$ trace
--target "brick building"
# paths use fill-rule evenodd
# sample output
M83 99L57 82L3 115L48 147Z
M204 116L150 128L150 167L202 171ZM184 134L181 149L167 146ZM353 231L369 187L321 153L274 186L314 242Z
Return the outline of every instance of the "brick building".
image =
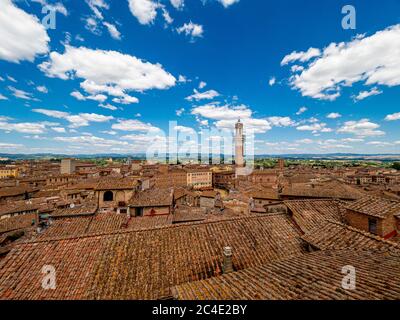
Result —
M385 199L387 198L380 198L367 196L347 205L345 215L347 223L351 226L371 233L387 239L395 237L398 234L399 230L398 220L395 219L400 213L400 201Z

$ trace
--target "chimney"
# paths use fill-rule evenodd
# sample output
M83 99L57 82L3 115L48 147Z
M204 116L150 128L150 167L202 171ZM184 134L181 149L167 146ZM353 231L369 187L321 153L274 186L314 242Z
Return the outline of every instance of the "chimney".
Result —
M228 273L233 272L232 259L232 248L230 247L224 247L223 250L223 272L224 274Z

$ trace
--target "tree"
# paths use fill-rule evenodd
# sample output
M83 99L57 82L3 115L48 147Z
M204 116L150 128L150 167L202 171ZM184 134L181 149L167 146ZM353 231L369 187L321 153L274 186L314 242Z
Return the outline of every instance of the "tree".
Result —
M400 162L394 162L392 166L392 168L397 169L395 170L400 170Z

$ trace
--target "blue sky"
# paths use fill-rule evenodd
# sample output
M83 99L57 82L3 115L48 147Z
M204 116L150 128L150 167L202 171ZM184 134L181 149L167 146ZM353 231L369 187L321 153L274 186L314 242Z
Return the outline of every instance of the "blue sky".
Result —
M400 153L400 1L351 1L356 11L356 30L342 29L342 8L348 1L283 0L279 1L233 0L96 0L78 1L22 0L18 1L0 0L0 39L0 152L25 153L51 152L64 153L144 152L151 145L164 144L170 121L176 121L176 129L183 138L210 130L217 136L232 129L238 118L255 133L255 154L350 152L355 153ZM41 12L46 5L56 9L55 29L46 29L41 22L46 13Z

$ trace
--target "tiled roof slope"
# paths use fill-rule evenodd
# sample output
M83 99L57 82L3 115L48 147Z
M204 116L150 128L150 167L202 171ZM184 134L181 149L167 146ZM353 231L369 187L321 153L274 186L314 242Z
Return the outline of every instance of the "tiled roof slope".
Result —
M333 221L327 221L325 224L317 228L302 236L302 239L316 248L321 250L330 249L393 249L400 250L400 246L364 231Z
M335 182L327 182L329 183L313 184L315 185L305 184L293 184L292 186L288 186L283 189L282 194L284 196L290 196L312 198L327 198L352 200L360 198L366 194L351 186L347 185L343 183Z
M343 209L340 201L333 200L294 200L290 201L285 201L284 203L289 209L293 214L293 218L302 231L306 233L316 228L321 226L321 224L325 224L326 220L328 219L340 222L344 221L343 220Z
M30 242L17 245L0 264L0 299L156 299L171 296L170 287L179 284L208 278L219 274L222 269L223 247L230 245L235 253L232 266L237 270L256 266L304 253L298 231L287 215L273 215L263 217L242 218L210 223L197 223L138 231L129 231L110 234L62 239L55 241ZM57 288L53 290L43 290L41 286L43 265L53 265L57 273Z
M0 234L3 233L11 231L16 230L22 229L30 227L36 223L38 222L38 217L36 213L34 213L30 214L20 215L0 220Z
M369 215L380 218L384 218L392 214L400 214L400 201L387 199L380 197L374 197L368 196L360 199L347 205L346 208L351 210Z
M248 269L205 280L179 285L172 290L178 299L189 300L348 300L381 300L385 299L400 300L400 256L392 253L345 250L319 251L299 256L267 265ZM346 290L342 288L342 281L345 274L341 274L342 266L350 265L356 267L356 290Z

